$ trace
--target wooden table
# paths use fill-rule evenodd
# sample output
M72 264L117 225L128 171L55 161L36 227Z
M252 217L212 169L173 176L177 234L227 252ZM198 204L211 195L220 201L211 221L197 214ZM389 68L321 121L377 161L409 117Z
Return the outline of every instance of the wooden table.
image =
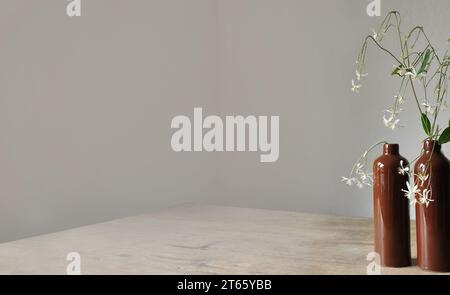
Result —
M0 274L65 274L67 265L66 257L69 252L78 252L81 256L81 274L366 274L366 255L373 250L372 230L372 221L368 219L337 217L291 212L197 205L184 205L157 212L20 240L6 243L0 245ZM382 274L430 274L420 270L415 266L404 268L382 268ZM415 257L415 243L413 242L413 253Z

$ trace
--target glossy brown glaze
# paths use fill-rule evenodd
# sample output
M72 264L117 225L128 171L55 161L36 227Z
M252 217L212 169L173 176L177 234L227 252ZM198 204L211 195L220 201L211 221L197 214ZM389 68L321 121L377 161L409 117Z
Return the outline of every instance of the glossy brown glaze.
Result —
M375 250L380 256L382 265L392 267L411 266L410 230L409 202L402 191L402 189L406 189L407 175L401 175L399 172L400 162L403 161L403 166L407 167L409 162L399 154L399 148L398 144L385 144L383 150L383 155L376 159L374 163L374 213L375 235Z
M428 207L422 204L416 204L417 252L417 261L419 266L423 269L435 271L446 272L450 271L450 162L441 151L441 147L436 141L427 140L424 144L424 153L417 161L415 165L415 182L421 192L429 186L431 193L430 197L433 201L429 203ZM417 177L417 173L425 173L429 176L431 171L431 176L423 184ZM417 195L417 199L421 196Z

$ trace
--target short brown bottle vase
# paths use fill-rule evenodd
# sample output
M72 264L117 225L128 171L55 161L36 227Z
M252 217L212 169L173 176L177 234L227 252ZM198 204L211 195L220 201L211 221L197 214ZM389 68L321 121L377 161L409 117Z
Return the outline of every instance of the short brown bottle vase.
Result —
M415 184L418 185L419 193L423 193L425 189L431 189L428 206L426 202L417 202L416 207L417 252L417 263L420 268L427 270L442 272L450 272L450 162L441 151L441 146L435 141L427 139L424 143L424 150L423 154L417 161L414 168L415 174ZM417 175L421 175L428 178L422 180ZM421 195L417 194L416 199L420 200Z
M383 154L375 160L373 169L374 171L374 214L375 236L375 251L380 255L381 265L391 267L402 267L411 265L410 230L409 202L402 191L402 189L406 189L406 184L408 177L406 173L400 173L399 169L403 164L403 167L408 167L408 161L399 154L399 144L385 144L383 148Z

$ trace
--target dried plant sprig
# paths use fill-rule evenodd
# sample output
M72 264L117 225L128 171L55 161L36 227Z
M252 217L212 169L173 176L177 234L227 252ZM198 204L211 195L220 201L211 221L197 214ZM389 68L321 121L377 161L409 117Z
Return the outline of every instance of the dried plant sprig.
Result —
M371 171L372 167L367 163L369 163L368 159L372 151L379 146L388 143L385 141L380 141L370 147L366 150L364 152L353 166L348 176L347 177L343 176L342 177L341 181L350 186L356 185L360 189L364 188L365 186L370 187L373 185L373 174Z
M401 85L399 93L395 96L393 106L386 110L388 114L384 114L383 119L385 126L392 130L401 127L399 115L401 111L400 104L404 102L406 89L411 89L413 97L420 115L420 119L424 130L429 138L437 134L437 121L439 113L447 108L447 83L448 78L447 74L449 63L449 58L447 53L441 58L432 44L425 31L422 26L416 26L404 36L401 30L401 17L399 12L395 11L390 11L382 22L379 28L371 35L366 36L357 58L356 80L352 80L352 91L359 92L362 86L362 79L367 76L366 69L366 59L369 42L373 43L380 49L391 57L395 63L394 68L390 75L401 77ZM382 44L384 37L390 30L395 30L399 41L399 53L395 54L393 50L389 49ZM438 79L433 95L429 96L429 88L431 81ZM418 86L423 88L423 98L421 103L417 90ZM450 141L450 129L449 134L442 137L441 143ZM434 65L435 71L428 80L428 74Z
M394 130L400 127L400 115L405 99L407 89L410 89L419 113L421 125L427 136L425 140L429 139L434 140L441 145L450 142L450 121L446 128L440 128L438 124L439 113L447 109L448 81L448 68L450 64L450 57L447 51L444 55L440 56L422 26L415 26L404 36L401 27L401 14L397 11L391 11L385 17L377 30L373 30L373 34L366 36L357 58L356 79L352 79L352 91L358 94L362 86L362 80L369 75L366 71L366 59L369 42L373 43L379 49L388 55L395 63L394 68L391 72L391 76L400 77L401 81L399 92L394 97L394 101L391 107L385 110L383 117L384 124L388 129ZM432 202L431 177L431 154L427 164L428 168L414 175L410 169L401 163L398 172L403 175L408 174L410 180L406 183L408 189L403 191L412 204L423 204L427 206ZM367 153L378 145L385 142L380 142L370 148L353 167L348 177L343 177L343 181L350 185L355 184L359 187L365 187L358 175L367 176ZM384 37L391 31L395 31L399 42L398 54L382 44ZM410 178L415 176L418 180L422 189ZM423 149L421 153L411 164L413 164L424 153ZM428 184L423 188L424 183ZM422 91L418 92L421 87ZM420 95L424 96L419 99Z

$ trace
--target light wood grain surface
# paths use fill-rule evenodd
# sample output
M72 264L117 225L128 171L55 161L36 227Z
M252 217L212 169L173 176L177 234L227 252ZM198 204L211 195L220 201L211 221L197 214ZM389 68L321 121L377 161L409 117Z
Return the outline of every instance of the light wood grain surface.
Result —
M0 244L0 274L66 274L66 254L74 251L81 254L81 274L366 274L366 255L373 250L372 231L372 220L279 211L196 205L183 205L147 215L142 215L31 238ZM414 266L405 268L382 268L382 274L431 274ZM415 256L415 235L413 235L413 256Z

